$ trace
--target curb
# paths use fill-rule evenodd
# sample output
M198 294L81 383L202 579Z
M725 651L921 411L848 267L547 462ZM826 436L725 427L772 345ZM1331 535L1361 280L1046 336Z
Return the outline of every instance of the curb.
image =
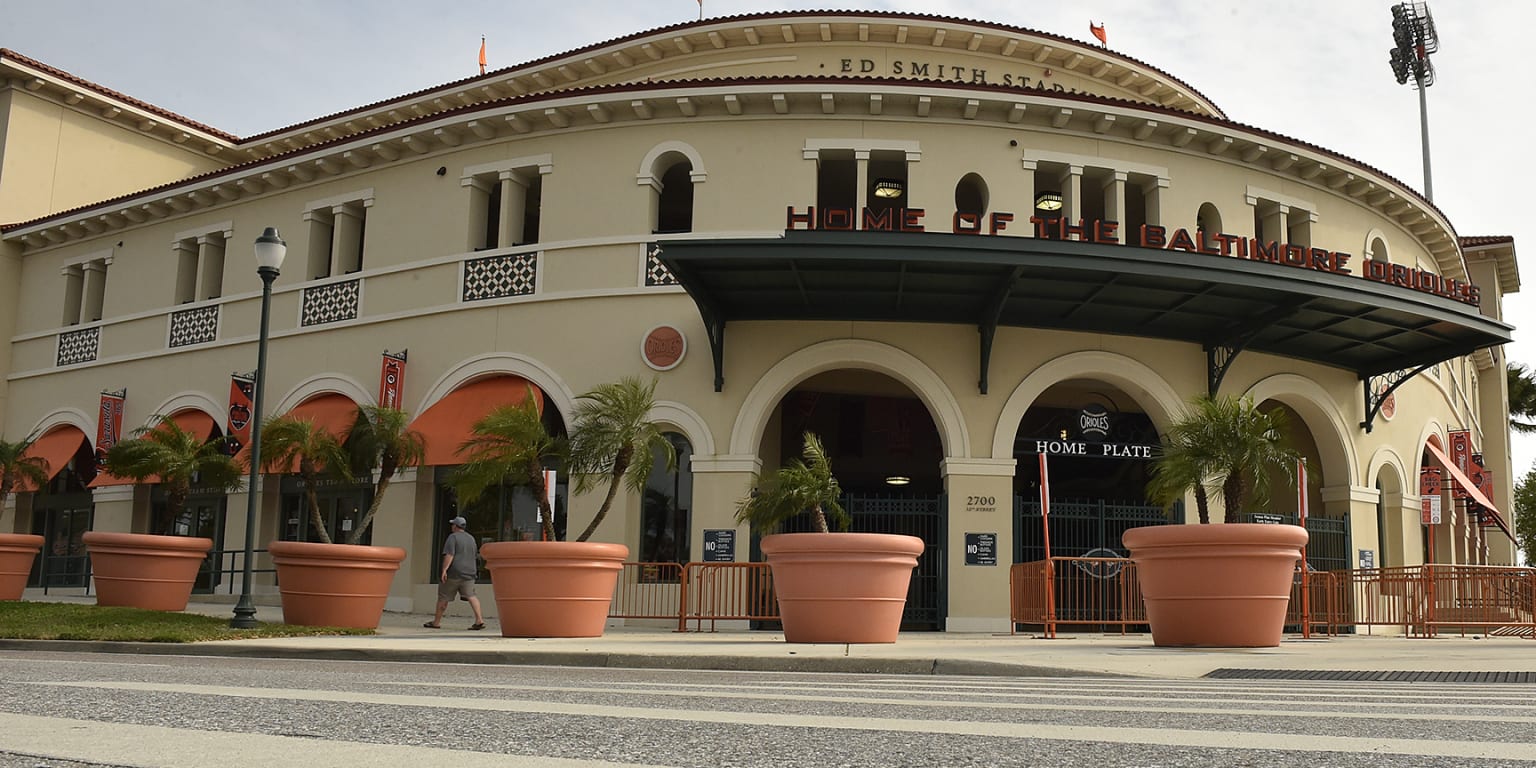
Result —
M380 648L296 648L265 645L201 644L58 640L0 640L0 651L192 656L216 658L256 658L298 660L356 661L441 664L495 664L517 666L549 666L670 670L782 672L1002 677L1129 678L1136 676L987 661L926 658L791 658L730 655L675 655L566 651L411 650Z

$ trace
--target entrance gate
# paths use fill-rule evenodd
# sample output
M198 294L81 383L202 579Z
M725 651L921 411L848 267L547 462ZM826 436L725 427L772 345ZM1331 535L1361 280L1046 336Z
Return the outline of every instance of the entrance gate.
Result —
M1128 554L1121 544L1121 535L1129 528L1183 522L1182 504L1176 504L1171 513L1157 505L1115 503L1097 499L1052 499L1049 509L1051 555L1057 557L1124 557ZM1015 495L1014 500L1015 522L1015 563L1043 561L1046 557L1039 500Z
M900 534L915 536L923 540L924 549L912 574L901 625L902 631L940 631L947 611L944 544L946 532L944 511L946 504L946 496L912 496L849 494L841 498L841 503L852 519L849 530L857 532ZM810 514L802 514L788 521L783 529L787 532L806 532L811 530ZM752 559L762 560L755 535L752 542Z

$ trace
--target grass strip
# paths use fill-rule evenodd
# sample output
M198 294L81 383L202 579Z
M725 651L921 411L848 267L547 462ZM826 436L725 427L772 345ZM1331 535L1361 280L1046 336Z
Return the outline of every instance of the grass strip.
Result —
M350 628L301 626L264 622L251 629L231 629L228 618L186 613L154 611L127 607L106 607L88 604L14 601L0 601L0 639L119 641L182 643L223 640L284 637L345 635L374 635L376 630Z

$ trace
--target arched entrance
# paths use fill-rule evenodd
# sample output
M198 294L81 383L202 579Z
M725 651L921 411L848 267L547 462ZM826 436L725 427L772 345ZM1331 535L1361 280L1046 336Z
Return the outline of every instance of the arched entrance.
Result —
M1169 511L1146 500L1145 488L1158 442L1157 428L1136 400L1112 384L1094 379L1068 379L1049 386L1032 402L1018 423L1013 452L1018 468L1014 478L1015 562L1032 562L1045 559L1045 533L1040 500L1040 455L1045 453L1049 484L1050 554L1056 557L1118 557L1127 555L1119 539L1128 528L1182 521L1182 507Z
M801 455L805 431L819 436L828 452L832 470L844 492L842 504L852 518L851 531L909 534L924 539L925 549L911 580L902 626L903 631L940 631L945 616L944 551L945 526L943 484L938 470L945 454L937 427L925 404L904 384L886 375L866 370L840 369L821 372L798 383L781 398L767 425L759 452L766 471ZM790 521L785 530L802 531L810 529L809 514ZM754 531L752 559L761 559Z

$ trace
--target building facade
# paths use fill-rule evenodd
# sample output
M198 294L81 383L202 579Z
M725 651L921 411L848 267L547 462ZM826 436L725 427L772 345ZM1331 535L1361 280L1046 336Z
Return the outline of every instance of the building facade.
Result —
M618 504L595 538L629 544L635 560L683 562L714 554L753 559L752 535L732 519L755 474L796 455L805 430L824 437L860 529L918 533L929 543L915 580L908 628L990 631L1008 627L1008 564L1040 556L1040 466L1048 463L1056 554L1118 551L1125 526L1167 522L1143 493L1152 446L1192 395L1237 394L1288 413L1293 442L1307 459L1314 561L1335 569L1436 562L1514 564L1502 301L1520 288L1512 237L1460 235L1438 209L1405 184L1342 154L1231 120L1192 86L1152 66L1081 41L985 22L884 12L787 12L698 21L616 39L248 138L224 134L9 51L0 51L3 163L0 187L0 429L9 441L35 433L57 476L48 487L15 494L0 515L0 529L48 536L38 580L68 585L79 531L158 529L155 487L124 484L94 471L94 451L159 414L214 437L240 433L251 421L240 375L255 366L260 290L250 246L265 227L278 227L289 249L274 291L265 416L298 409L337 429L357 403L397 401L429 439L428 463L394 483L370 539L408 549L389 606L421 609L434 601L435 554L449 516L463 512L482 541L531 535L535 512L525 489L509 487L462 509L446 484L470 421L493 405L536 390L551 428L563 429L581 392L626 375L657 379L657 413L685 460ZM293 477L265 476L256 541L312 537ZM244 540L244 495L205 494L169 532L207 534L232 551ZM328 526L344 534L368 502L366 483L320 488ZM583 528L601 499L571 494L557 466L557 524ZM1301 500L1281 492L1257 519L1295 518Z

